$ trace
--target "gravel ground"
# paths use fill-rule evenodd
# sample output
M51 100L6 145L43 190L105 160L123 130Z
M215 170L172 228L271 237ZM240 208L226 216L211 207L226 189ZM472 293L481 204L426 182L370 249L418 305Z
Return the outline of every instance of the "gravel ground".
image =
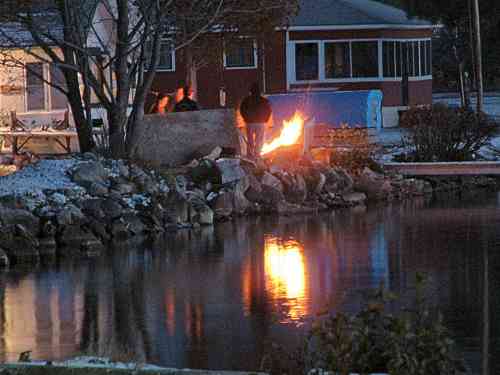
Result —
M0 178L0 196L12 195L16 195L20 196L29 193L29 194L38 195L47 189L51 190L62 189L79 189L78 185L74 184L66 173L70 169L79 161L72 159L66 159L64 160L42 160L36 164L27 166L20 171L16 173L6 176Z

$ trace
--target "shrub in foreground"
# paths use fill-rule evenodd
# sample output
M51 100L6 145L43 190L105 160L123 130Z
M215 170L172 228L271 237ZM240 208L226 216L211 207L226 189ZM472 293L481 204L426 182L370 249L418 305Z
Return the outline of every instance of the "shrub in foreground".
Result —
M436 104L431 107L413 108L407 111L401 116L400 123L401 128L406 129L408 134L403 138L404 145L412 151L402 161L428 162L443 161L473 161L477 152L491 140L497 128L496 124L484 114L477 114L470 110L459 108L453 108L440 104Z
M325 372L337 375L383 373L394 375L456 375L466 373L463 361L458 359L452 341L440 315L432 313L424 300L424 288L425 280L423 276L417 275L416 299L412 306L392 312L389 308L395 297L381 289L374 295L360 312L354 315L340 313L319 317L313 324L300 350L292 355L284 356L283 351L278 351L278 365L273 368L264 368L274 374L301 374L320 375ZM288 361L289 367L283 364Z

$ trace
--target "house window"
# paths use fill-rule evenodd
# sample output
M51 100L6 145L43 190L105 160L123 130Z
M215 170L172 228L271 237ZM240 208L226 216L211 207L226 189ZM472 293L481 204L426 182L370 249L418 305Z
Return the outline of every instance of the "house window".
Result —
M350 66L350 51L348 42L341 42L337 43L325 43L325 78L329 79L342 78L347 78L351 77Z
M374 41L374 42L351 42L352 54L352 76L356 78L365 78L378 77L378 42Z
M50 85L50 110L62 110L67 108L67 98L65 94L58 89ZM66 90L66 81L62 71L55 65L51 63L50 68L50 82L65 90Z
M41 111L62 110L67 109L67 98L65 94L47 82L53 83L61 88L66 89L66 83L65 78L61 70L54 64L47 65L40 63L28 63L26 67L26 109L28 112L33 111Z
M172 47L172 42L169 40L162 40L160 43L160 47L159 51L160 57L159 59L158 70L167 71L175 71L174 62L174 51Z
M26 97L27 111L41 111L45 109L45 93L43 77L44 77L44 71L42 63L29 63L26 67Z
M317 80L319 79L319 57L318 53L319 51L319 47L318 43L301 43L295 45L295 56L296 78L297 81Z
M383 41L383 71L384 77L396 77L396 50L397 46L396 42L390 41L391 42Z
M432 61L431 40L422 40L420 41L391 41L383 42L383 55L384 77L393 78L399 78L403 76L405 72L411 77L428 76L432 74Z
M225 68L256 68L257 66L256 46L254 40L250 38L241 38L235 41L231 41L225 48L224 63Z

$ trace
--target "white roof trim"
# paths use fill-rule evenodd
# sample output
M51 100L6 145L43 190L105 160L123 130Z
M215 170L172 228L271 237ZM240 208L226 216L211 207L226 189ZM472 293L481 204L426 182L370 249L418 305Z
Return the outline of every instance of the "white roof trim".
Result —
M329 25L307 26L291 26L286 29L292 31L317 31L340 30L357 30L380 29L432 29L440 26L438 25L413 25L403 24L399 25L395 24L371 24L367 25Z

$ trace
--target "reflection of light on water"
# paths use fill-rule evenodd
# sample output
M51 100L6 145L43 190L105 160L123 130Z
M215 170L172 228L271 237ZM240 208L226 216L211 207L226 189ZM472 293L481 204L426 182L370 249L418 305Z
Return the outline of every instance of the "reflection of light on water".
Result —
M307 312L307 307L304 300L306 292L306 274L303 250L302 246L296 241L291 241L281 242L275 238L266 238L265 242L264 259L264 267L266 279L266 290L272 294L273 299L287 301L281 305L288 307L287 319L294 320L301 319Z

